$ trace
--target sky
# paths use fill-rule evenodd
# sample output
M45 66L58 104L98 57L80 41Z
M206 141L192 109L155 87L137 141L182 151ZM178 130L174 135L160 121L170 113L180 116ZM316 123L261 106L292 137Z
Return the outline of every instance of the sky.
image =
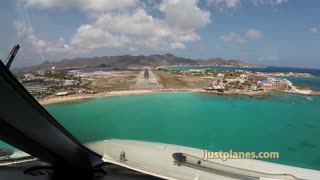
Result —
M28 66L42 63L46 61L57 61L67 58L122 55L127 54L138 55L161 54L169 53L186 58L201 59L220 57L227 59L238 59L250 63L260 65L312 68L320 69L320 0L314 0L184 0L73 0L13 0L11 1L1 1L0 10L0 59L4 60L14 44L20 43L21 47L13 66L17 67Z

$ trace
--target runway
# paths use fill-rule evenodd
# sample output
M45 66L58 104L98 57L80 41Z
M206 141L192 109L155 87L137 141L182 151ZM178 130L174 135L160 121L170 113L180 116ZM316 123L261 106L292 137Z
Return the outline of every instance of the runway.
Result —
M164 88L158 81L156 76L154 74L149 67L144 67L137 77L136 83L134 85L129 88L133 90L136 89L140 89L138 90L145 89L160 89Z

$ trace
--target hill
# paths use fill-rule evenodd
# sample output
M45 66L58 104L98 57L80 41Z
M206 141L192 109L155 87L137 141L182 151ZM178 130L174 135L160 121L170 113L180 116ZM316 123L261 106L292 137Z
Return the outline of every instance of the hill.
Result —
M98 67L116 67L151 66L164 66L175 65L194 66L198 65L219 66L229 66L250 67L254 67L254 65L248 64L243 62L239 60L226 60L222 58L214 58L206 60L195 60L187 58L179 57L167 53L163 55L147 55L149 56L142 55L136 56L130 55L112 56L108 56L88 58L82 58L66 59L59 61L53 61L51 62L47 61L41 64L33 66L20 68L14 70L17 71L48 70L52 67L56 67L57 69L70 68L75 68Z

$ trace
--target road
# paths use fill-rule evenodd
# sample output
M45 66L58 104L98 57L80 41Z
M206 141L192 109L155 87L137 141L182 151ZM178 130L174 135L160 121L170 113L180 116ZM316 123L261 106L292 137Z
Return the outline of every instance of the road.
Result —
M135 90L155 89L160 89L164 88L157 80L156 76L154 74L149 67L144 67L137 77L136 83L134 85L130 87L130 89Z

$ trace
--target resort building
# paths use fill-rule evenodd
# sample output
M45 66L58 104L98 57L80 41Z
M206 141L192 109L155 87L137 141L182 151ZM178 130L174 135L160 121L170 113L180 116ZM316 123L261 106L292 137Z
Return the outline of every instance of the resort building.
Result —
M45 71L39 70L41 71L37 71L36 73L37 75L44 76L45 75Z
M203 69L190 69L189 72L203 73L206 71Z
M64 82L64 80L54 79L51 78L37 77L33 75L32 76L28 75L25 75L23 80L20 80L20 83L33 95L46 94L52 92L50 91L55 91L54 87L57 86L58 86Z
M30 73L27 73L23 75L23 79L27 80L31 80L35 78L35 76L34 75Z
M69 92L60 92L56 93L56 96L65 96L69 94Z
M33 95L38 93L42 93L47 91L48 89L48 87L47 86L35 85L26 85L28 86L24 86L27 90L27 91Z
M292 86L292 83L286 79L267 78L266 80L262 80L261 83L261 87L264 89L269 89L267 90L274 89L287 89L287 88Z
M51 73L54 74L55 74L56 70L55 71L55 67L52 67L51 69Z
M223 80L213 80L211 83L212 89L218 91L219 92L223 92L224 90L224 85L222 81Z
M221 73L219 73L218 72L217 77L223 78L225 75Z
M248 78L249 81L253 82L257 83L256 82L268 79L268 76L260 74L249 74L247 78Z
M238 77L240 77L240 79L248 79L248 75L244 74L242 74Z
M65 83L64 81L63 86L74 86L75 85L75 81L73 80L65 80Z

